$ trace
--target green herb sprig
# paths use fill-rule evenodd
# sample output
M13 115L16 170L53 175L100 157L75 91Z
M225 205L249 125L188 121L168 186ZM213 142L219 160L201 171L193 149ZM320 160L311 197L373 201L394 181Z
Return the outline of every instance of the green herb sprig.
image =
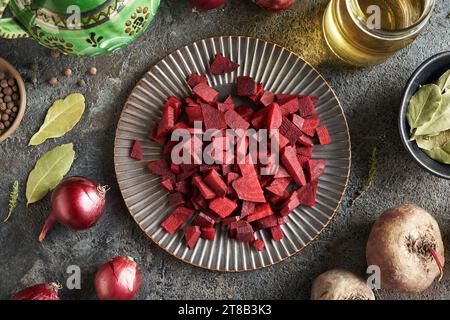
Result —
M352 207L356 201L362 197L371 187L374 183L378 173L378 151L376 146L374 146L371 151L369 159L369 165L368 163L369 170L367 183L365 187L360 191L359 192L358 196L352 201L350 207Z
M17 207L19 194L19 183L16 179L12 185L12 189L10 194L9 203L9 210L8 215L4 221L5 222L7 222L11 216L14 209Z

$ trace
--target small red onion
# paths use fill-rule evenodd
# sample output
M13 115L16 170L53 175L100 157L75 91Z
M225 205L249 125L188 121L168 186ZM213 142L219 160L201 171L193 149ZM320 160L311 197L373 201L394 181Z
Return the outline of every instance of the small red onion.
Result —
M103 213L105 208L105 197L107 189L91 180L83 177L71 177L62 181L52 193L52 210L43 228L39 237L39 241L43 241L48 231L57 221L68 227L77 230L87 229L95 224L99 219Z
M266 10L273 12L276 12L289 9L293 4L294 4L295 0L252 0L253 2Z
M139 291L141 287L141 278L140 271L134 259L129 257L119 256L106 263L100 267L96 274L94 283L97 295L100 300L132 300Z
M61 287L56 283L52 283L48 284L40 284L30 287L24 289L12 296L11 300L60 300L58 293Z
M203 11L214 9L224 4L225 2L225 0L189 0L189 1L191 5L194 10Z

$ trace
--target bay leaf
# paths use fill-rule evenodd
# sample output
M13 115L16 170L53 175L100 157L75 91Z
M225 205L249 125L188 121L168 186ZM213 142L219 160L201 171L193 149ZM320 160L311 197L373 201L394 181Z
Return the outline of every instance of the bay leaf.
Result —
M433 116L441 104L441 92L440 87L434 84L429 84L421 87L411 99L409 103L408 110L406 116L411 129L411 133L413 133L415 129L430 121Z
M436 135L443 131L450 130L450 91L441 96L441 103L439 107L436 111L431 119L418 127L414 133L415 136L424 135Z
M450 70L449 70L443 74L439 79L437 83L437 84L441 89L441 90L443 94L445 90L446 91L450 90Z
M27 183L26 190L27 205L34 203L42 199L47 193L55 188L60 182L70 169L74 160L75 154L72 143L68 143L54 148L43 155L36 163L34 169L30 172Z
M445 131L441 132L437 135L433 136L418 136L416 139L417 144L421 149L426 150L430 150L441 147L450 141L450 130Z
M61 137L72 129L80 120L85 110L85 100L84 96L78 93L67 96L64 100L56 100L48 111L43 124L37 133L30 139L29 145L40 145L48 139Z
M450 141L441 147L430 150L424 150L425 153L431 158L441 163L450 165Z

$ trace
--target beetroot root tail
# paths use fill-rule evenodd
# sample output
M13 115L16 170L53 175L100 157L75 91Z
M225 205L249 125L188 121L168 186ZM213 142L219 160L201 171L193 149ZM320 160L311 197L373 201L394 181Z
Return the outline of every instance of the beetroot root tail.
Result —
M47 219L45 223L39 236L39 241L42 242L45 238L47 233L52 227L55 224L56 220L51 214Z

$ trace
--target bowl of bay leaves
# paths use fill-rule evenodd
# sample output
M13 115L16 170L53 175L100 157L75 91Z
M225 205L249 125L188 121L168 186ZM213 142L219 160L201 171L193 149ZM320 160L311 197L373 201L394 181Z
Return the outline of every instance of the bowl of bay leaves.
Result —
M399 118L399 125L402 142L409 153L422 167L441 178L450 179L450 50L436 55L427 60L417 69L408 82L403 96Z

